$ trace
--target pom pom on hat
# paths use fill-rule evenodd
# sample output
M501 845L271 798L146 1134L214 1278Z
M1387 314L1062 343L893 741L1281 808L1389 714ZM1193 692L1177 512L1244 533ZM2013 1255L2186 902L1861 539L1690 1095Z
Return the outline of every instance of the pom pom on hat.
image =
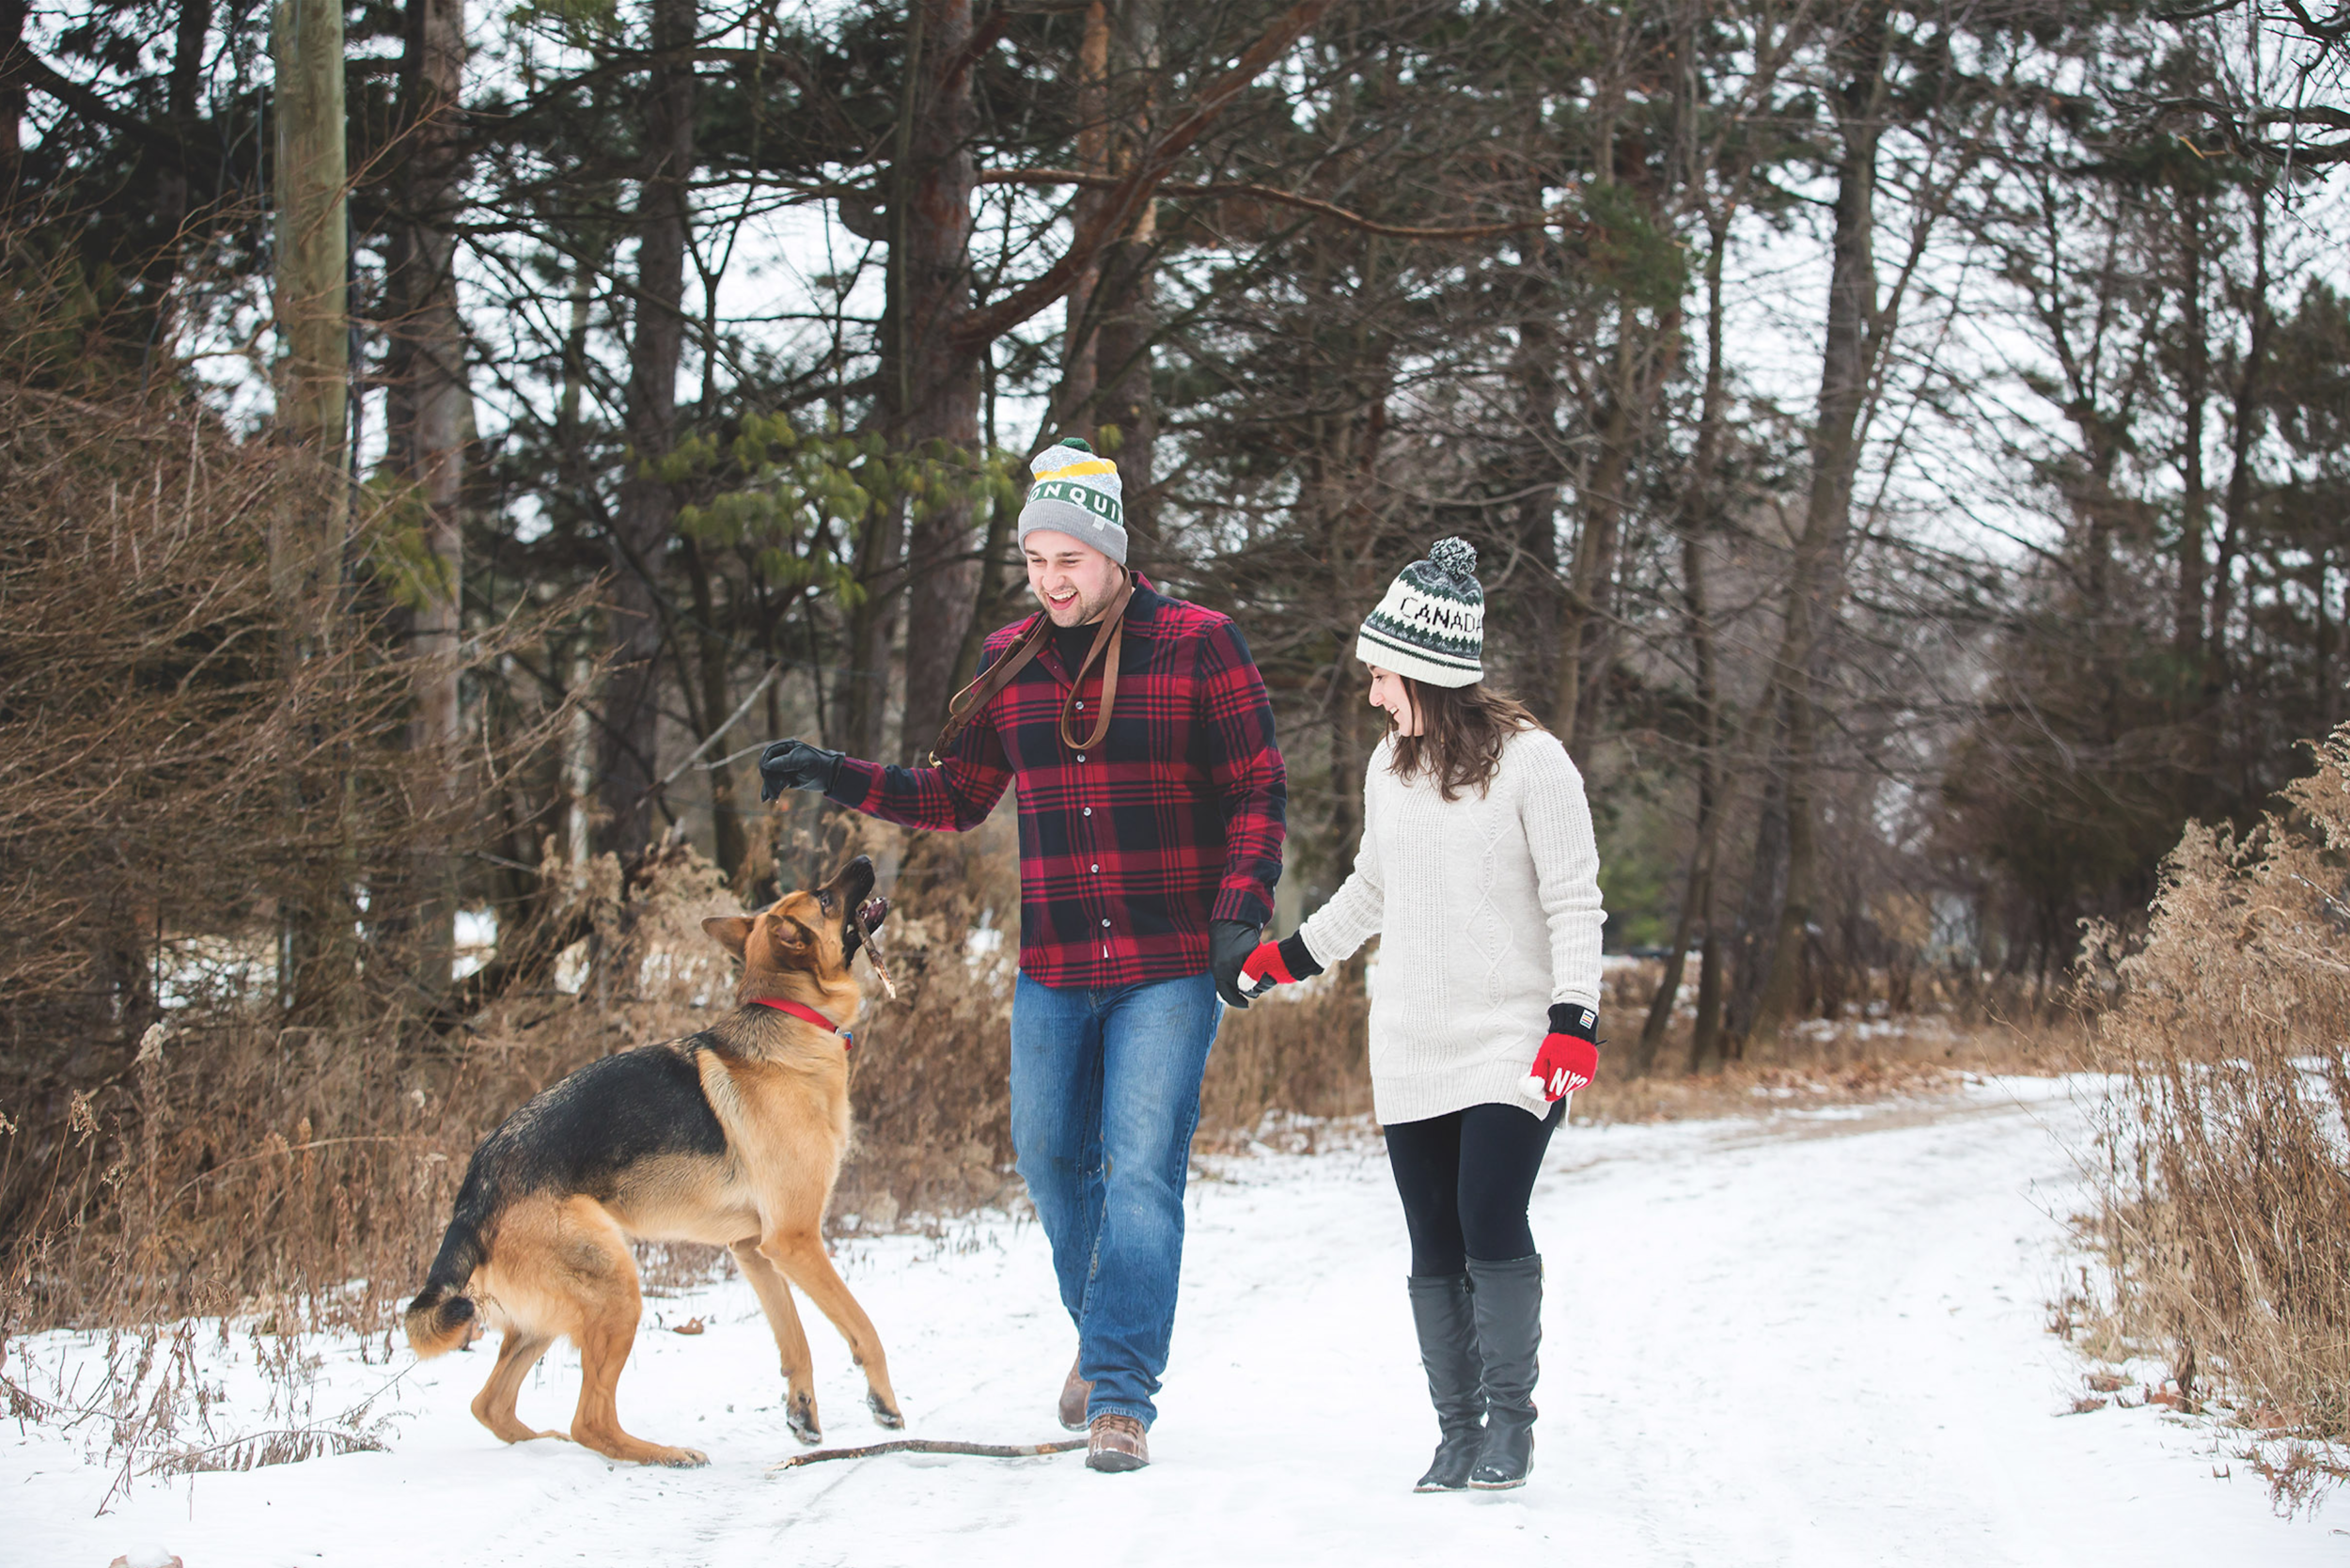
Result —
M1476 576L1477 555L1473 545L1456 535L1437 540L1430 548L1426 565L1465 590L1469 597L1481 599L1481 591Z

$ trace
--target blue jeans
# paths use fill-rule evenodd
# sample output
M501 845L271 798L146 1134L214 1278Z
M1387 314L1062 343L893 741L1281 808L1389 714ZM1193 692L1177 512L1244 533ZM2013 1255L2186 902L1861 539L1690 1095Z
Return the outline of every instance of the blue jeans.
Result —
M1051 1246L1061 1298L1079 1332L1080 1375L1093 1383L1088 1418L1117 1412L1151 1423L1171 1336L1184 1230L1183 1195L1202 1076L1222 1008L1210 974L1096 991L1049 989L1022 974L1017 980L1011 1023L1010 1116L1018 1166Z

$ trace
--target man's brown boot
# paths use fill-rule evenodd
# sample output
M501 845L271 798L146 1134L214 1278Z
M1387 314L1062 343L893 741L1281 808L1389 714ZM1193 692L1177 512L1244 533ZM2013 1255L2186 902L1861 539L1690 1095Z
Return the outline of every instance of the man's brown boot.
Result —
M1108 1472L1131 1471L1145 1467L1150 1463L1145 1427L1137 1419L1123 1414L1104 1413L1091 1420L1087 1464L1089 1468Z
M1080 1377L1081 1354L1079 1359L1073 1360L1058 1399L1058 1419L1065 1430L1075 1432L1088 1430L1088 1409L1092 1384Z

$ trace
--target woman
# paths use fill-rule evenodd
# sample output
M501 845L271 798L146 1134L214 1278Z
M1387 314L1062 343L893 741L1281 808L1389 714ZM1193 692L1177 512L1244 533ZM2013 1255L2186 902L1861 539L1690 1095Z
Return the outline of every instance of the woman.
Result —
M1368 1030L1375 1111L1383 1126L1413 1248L1408 1291L1442 1440L1417 1491L1522 1486L1530 1469L1543 1272L1526 1215L1531 1186L1568 1095L1594 1075L1602 911L1594 840L1579 775L1563 748L1520 704L1481 686L1482 606L1472 547L1449 538L1403 571L1360 630L1355 652L1371 669L1371 701L1393 720L1367 770L1361 846L1352 874L1332 899L1284 941L1260 945L1243 968L1244 983L1262 989L1315 975L1381 934L1384 953Z

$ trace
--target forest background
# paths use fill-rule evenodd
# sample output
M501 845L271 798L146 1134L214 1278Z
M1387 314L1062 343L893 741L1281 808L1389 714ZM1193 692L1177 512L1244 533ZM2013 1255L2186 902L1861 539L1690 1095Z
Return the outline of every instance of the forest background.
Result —
M908 840L807 798L757 803L756 749L793 732L883 761L920 759L985 632L1025 612L1012 530L1029 453L1073 433L1120 462L1138 567L1160 586L1234 615L1272 688L1292 788L1282 930L1346 874L1374 727L1352 632L1396 571L1447 533L1480 549L1491 672L1570 745L1597 814L1612 944L1653 959L1610 1002L1612 1078L1766 1060L1803 1020L1940 1011L2018 1018L2062 1002L2090 921L2100 951L2126 952L2186 823L2249 833L2340 721L2350 662L2350 288L2341 244L2346 13L2254 6L1766 0L858 3L59 3L3 2L0 20L0 1214L6 1324L220 1308L277 1289L365 1322L411 1283L473 1140L528 1092L590 1055L686 1027L722 980L693 917L773 895L859 845L885 859L908 999L878 1012L873 1048L923 1070L858 1077L864 1144L843 1197L866 1220L991 1200L1006 1188L1000 988L1017 889L1006 828ZM1212 1123L1361 1109L1359 964L1301 1004L1234 1017L1210 1085Z

